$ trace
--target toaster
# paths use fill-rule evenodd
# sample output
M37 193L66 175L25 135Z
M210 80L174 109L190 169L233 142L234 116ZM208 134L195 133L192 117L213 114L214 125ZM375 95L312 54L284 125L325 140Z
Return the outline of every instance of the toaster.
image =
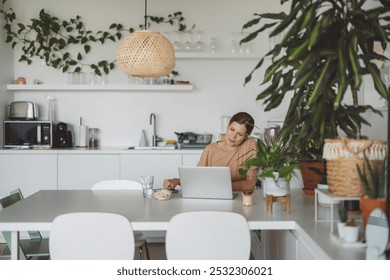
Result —
M9 120L37 120L38 116L38 108L36 104L32 102L26 101L15 101L10 104L8 110L8 116Z

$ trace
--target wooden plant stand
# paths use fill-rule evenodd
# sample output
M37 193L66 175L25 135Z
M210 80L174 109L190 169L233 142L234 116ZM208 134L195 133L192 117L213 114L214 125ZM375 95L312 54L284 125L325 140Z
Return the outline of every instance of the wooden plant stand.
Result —
M268 212L272 213L273 209L273 203L275 202L279 202L283 203L283 210L286 210L288 214L289 212L290 214L290 194L288 194L284 196L275 196L266 194L266 207Z

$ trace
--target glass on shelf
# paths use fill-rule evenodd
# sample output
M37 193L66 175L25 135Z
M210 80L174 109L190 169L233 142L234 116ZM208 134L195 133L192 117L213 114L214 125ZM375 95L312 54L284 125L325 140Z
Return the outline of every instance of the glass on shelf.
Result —
M254 48L254 44L253 40L249 42L244 43L240 43L242 39L243 39L249 35L249 33L245 32L232 32L231 53L236 54L248 54L253 52Z
M240 39L240 32L231 32L232 37L231 46L231 53L236 54L241 52L240 43L239 45Z
M217 51L218 46L217 43L217 38L213 37L211 39L210 37L209 44L209 52L212 53L216 53Z
M203 39L203 35L202 31L196 31L195 33L194 31L195 41L195 51L198 52L204 52L205 50L205 45Z
M183 44L183 48L185 52L192 52L193 50L192 38L193 32L191 31L184 31L182 35L183 35L183 39L184 43Z
M182 32L180 31L175 31L173 34L173 46L175 51L178 52L182 52L183 50L183 46L181 42Z
M68 84L79 85L85 84L85 73L83 72L69 72L68 75Z

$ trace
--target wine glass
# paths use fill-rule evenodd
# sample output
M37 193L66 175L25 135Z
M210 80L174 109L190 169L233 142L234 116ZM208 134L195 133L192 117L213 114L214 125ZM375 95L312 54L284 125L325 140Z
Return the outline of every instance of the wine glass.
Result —
M205 46L203 40L203 35L202 31L197 31L193 34L195 34L195 50L198 52L203 52L205 50Z

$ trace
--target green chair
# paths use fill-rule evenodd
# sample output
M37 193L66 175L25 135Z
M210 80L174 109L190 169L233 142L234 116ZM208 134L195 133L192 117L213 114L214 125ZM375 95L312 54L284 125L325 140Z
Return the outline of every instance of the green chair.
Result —
M30 239L21 239L19 249L19 258L23 260L30 259L49 259L49 248L48 239L42 237L39 231L30 231L28 232ZM0 200L0 210L10 206L22 200L23 196L20 190L17 189L7 196L1 199ZM9 254L9 248L11 248L11 232L1 232L8 246L9 247L3 251L3 256Z

